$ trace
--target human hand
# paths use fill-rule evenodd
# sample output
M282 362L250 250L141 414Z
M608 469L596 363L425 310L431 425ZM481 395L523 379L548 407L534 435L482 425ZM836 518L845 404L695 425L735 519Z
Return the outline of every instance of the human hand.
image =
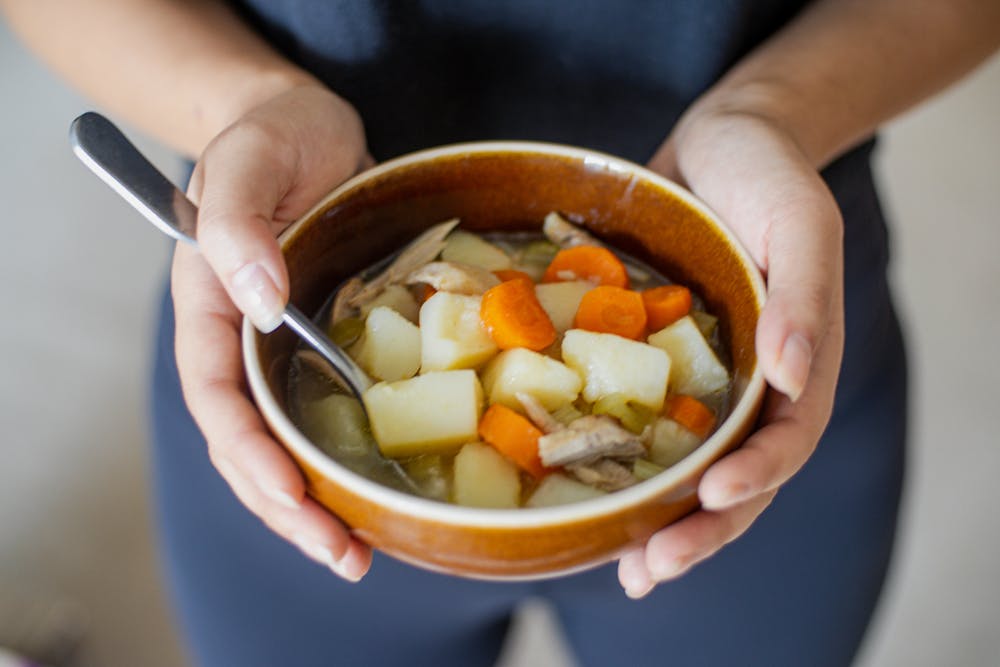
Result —
M316 84L292 88L254 108L216 137L204 151L192 175L188 195L199 207L197 238L201 254L183 243L176 246L172 274L172 292L176 316L176 358L186 403L207 441L210 459L241 501L269 527L345 579L357 581L367 572L371 561L371 549L351 536L344 525L305 493L305 480L292 459L274 440L248 394L244 376L239 333L243 313L260 329L267 332L279 326L289 291L287 270L275 237L286 226L311 208L325 193L361 169L368 162L362 125L355 111L347 103Z
M645 545L624 553L619 562L619 580L629 597L642 598L658 583L677 577L742 534L771 502L780 486L798 471L812 453L830 417L843 348L843 284L842 220L833 195L788 132L767 117L724 109L691 112L653 158L649 168L685 185L714 209L739 238L768 279L768 298L758 323L756 339L757 357L769 386L758 428L740 448L709 467L698 486L701 509L653 535Z

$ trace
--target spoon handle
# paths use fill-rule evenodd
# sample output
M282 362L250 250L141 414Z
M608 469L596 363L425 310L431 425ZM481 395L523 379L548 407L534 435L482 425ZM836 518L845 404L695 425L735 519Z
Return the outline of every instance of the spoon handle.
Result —
M73 151L82 162L159 229L167 235L196 247L197 207L136 148L112 122L95 112L87 112L75 119L70 127L70 139ZM361 393L371 385L371 380L346 352L330 341L326 334L289 302L283 313L283 322L332 364L344 380L348 389L360 399Z
M196 206L140 152L110 120L94 112L87 112L75 119L70 127L70 140L74 154L109 186L163 232L177 240L195 245L197 214Z

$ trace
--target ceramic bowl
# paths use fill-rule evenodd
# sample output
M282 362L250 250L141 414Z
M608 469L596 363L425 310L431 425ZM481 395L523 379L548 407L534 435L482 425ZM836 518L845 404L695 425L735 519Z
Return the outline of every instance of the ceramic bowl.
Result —
M427 569L482 579L529 579L556 576L600 565L697 508L696 487L707 466L743 441L754 425L764 392L764 382L756 360L754 331L766 291L758 270L732 234L709 209L681 187L635 164L597 152L555 145L518 142L493 142L457 145L423 151L387 162L344 183L283 234L280 241L290 272L292 302L308 313L317 312L335 286L351 275L395 252L427 227L455 216L471 231L538 230L546 213L555 210L582 224L606 242L697 291L718 319L721 333L731 351L734 382L730 413L712 436L686 459L646 482L600 498L553 508L494 510L460 507L403 494L361 477L329 458L297 429L286 413L286 381L297 339L285 328L264 336L244 322L243 344L250 389L269 427L302 468L311 495L351 527L357 537L389 555Z

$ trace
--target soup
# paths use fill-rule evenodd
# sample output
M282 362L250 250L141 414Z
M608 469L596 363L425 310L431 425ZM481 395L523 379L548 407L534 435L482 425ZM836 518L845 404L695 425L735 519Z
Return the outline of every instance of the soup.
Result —
M290 371L288 400L293 421L312 442L349 469L393 488L440 501L489 508L544 507L589 499L638 484L680 461L710 435L727 412L732 380L726 351L721 344L716 322L699 297L553 213L546 217L542 233L476 235L457 228L457 219L434 226L397 255L338 286L320 316L330 334L376 382L364 395L364 406L341 390L331 370L314 351L298 349Z

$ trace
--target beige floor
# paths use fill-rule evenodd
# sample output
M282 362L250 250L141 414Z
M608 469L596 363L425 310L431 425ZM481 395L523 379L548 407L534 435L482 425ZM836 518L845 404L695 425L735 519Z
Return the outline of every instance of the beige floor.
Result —
M161 592L148 513L143 402L153 298L162 279L168 245L70 156L65 135L70 118L91 106L34 63L0 25L0 179L5 217L0 304L5 315L0 331L0 411L6 444L0 467L0 619L21 600L65 596L82 602L90 621L87 654L93 665L162 667L184 665ZM996 58L963 85L891 126L878 159L889 211L896 222L894 274L911 331L916 374L913 455L899 553L887 596L865 651L863 666L991 667L1000 664L1000 550L998 412L993 404L1000 361L996 340L1000 327L1000 267L994 257L1000 248L1000 60ZM572 665L542 606L531 605L503 661L503 667ZM168 154L146 144L162 165L174 165Z

